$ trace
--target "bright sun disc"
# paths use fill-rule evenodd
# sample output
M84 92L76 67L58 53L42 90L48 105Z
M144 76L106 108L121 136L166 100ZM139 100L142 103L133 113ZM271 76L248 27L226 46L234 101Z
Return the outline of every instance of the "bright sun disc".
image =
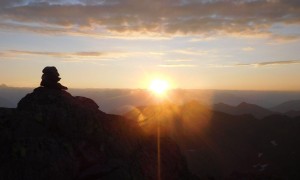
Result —
M165 93L168 88L168 84L167 81L159 79L156 79L152 81L150 85L150 90L160 95Z

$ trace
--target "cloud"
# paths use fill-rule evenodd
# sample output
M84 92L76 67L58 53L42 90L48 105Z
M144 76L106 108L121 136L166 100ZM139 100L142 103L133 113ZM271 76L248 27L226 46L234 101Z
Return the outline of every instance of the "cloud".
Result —
M197 67L197 65L196 64L192 64L193 60L191 59L169 59L165 60L165 63L161 64L158 65L158 67L169 68L186 68Z
M188 59L169 59L164 61L169 62L189 62L194 60Z
M14 31L18 31L34 33L49 35L63 35L80 36L96 38L105 39L121 39L130 40L134 39L135 40L139 39L142 40L146 39L149 40L167 40L171 38L170 35L158 36L152 33L142 34L136 33L138 32L127 34L129 33L115 33L101 32L89 31L89 30L72 27L61 27L45 25L43 26L34 26L22 23L17 23L19 24L8 22L1 22L1 19L0 22L0 30L8 31L10 32Z
M234 0L230 1L212 0L147 0L104 0L100 1L92 0L52 0L48 1L42 0L4 0L0 2L0 29L29 30L36 33L69 33L75 35L89 34L108 35L140 34L152 36L163 35L209 34L209 36L220 33L227 34L232 34L241 36L258 35L267 35L271 37L272 33L270 29L273 24L280 23L286 25L300 24L300 4L298 0L244 0L240 1ZM284 33L276 36L285 37Z
M52 57L61 59L64 61L85 61L90 60L94 61L101 60L110 60L127 57L130 56L130 53L124 52L100 52L96 51L92 52L57 52L39 51L35 51L15 50L6 50L8 51L4 51L0 52L0 57L5 58L18 58L26 56L37 56Z
M159 57L164 55L164 53L162 52L136 51L89 51L67 52L61 52L39 51L17 50L7 50L5 51L0 51L0 58L4 59L9 59L22 60L26 59L29 60L28 56L31 57L46 57L55 58L64 62L78 62L85 61L83 62L90 61L109 61L124 60L129 58L130 57L143 57L151 55L152 57L155 56Z
M239 67L248 66L259 67L276 66L285 65L300 64L300 60L288 60L284 61L269 61L254 63L247 63L231 64L208 64L208 67L215 68L230 68Z
M189 67L187 68L193 67L197 67L197 65L193 64L161 64L157 66L160 66L158 67L172 68L184 68Z
M173 53L187 55L195 55L197 56L202 55L206 55L210 53L213 53L213 50L203 50L188 48L186 49L178 49L170 51L170 53Z
M284 35L272 34L274 35L271 35L272 40L273 38L273 43L272 42L268 44L270 44L285 43L292 42L300 40L300 34L297 35L293 34L295 35L291 34L293 35L286 35L282 36Z
M300 60L289 60L285 61L271 61L256 63L252 63L246 64L248 63L242 64L237 64L234 66L254 66L259 67L266 66L281 65L297 64L300 64Z
M254 51L256 49L252 47L245 47L241 49L244 51L249 51L247 52L251 51Z

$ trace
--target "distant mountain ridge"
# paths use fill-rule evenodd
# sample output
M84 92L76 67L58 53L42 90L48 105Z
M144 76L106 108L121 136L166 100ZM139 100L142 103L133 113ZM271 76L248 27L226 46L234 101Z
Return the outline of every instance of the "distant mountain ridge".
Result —
M286 113L290 111L300 111L300 100L290 100L292 101L287 101L271 108L271 110L272 110L276 112Z
M1 85L0 83L0 88L7 88L8 86L7 85L2 83Z
M189 167L192 172L202 179L300 179L299 169L300 165L300 145L299 141L300 135L300 116L294 118L279 114L272 114L261 119L256 118L251 115L232 115L222 112L216 111L195 101L191 101L182 105L175 105L168 102L150 106L137 107L130 112L126 113L125 116L131 119L135 119L146 132L155 133L157 128L157 120L161 125L161 131L162 135L169 135L177 142L187 158ZM247 109L257 109L261 110L261 108L244 103L232 108Z
M236 106L241 103L244 102L257 105L266 108L273 107L283 102L293 99L300 99L300 92L285 92L263 91L240 91L218 90L207 90L175 89L169 91L167 95L169 99L178 104L182 104L194 100L198 101L203 104L211 106L218 103L224 103L232 106ZM146 89L75 89L71 88L69 91L73 94L87 97L94 100L96 103L101 104L101 110L107 113L120 114L126 113L128 108L137 106L150 105L154 103L153 99L155 99L151 93ZM3 107L17 107L17 103L28 93L31 92L32 88L23 88L0 86L0 96L10 101L13 105L4 104Z
M214 110L222 112L233 115L237 115L250 114L257 118L263 118L268 116L272 114L274 114L275 113L267 109L254 104L250 104L245 102L243 102L236 106L233 106L222 103L215 104L213 107Z

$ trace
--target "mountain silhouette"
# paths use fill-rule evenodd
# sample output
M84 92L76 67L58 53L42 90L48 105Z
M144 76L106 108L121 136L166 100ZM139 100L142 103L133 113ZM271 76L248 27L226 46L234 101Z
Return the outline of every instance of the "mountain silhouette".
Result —
M298 168L300 165L300 144L298 139L300 138L300 117L292 118L284 115L274 114L261 119L258 119L251 115L233 115L213 110L195 101L181 105L177 105L167 102L156 105L139 107L125 114L126 117L134 119L139 122L143 130L147 133L153 133L155 129L155 124L152 120L156 117L162 118L160 120L162 135L169 136L178 144L187 159L188 165L192 173L203 179L299 179L300 175ZM243 103L239 107L249 106Z
M244 102L243 102L236 106L233 106L222 103L215 104L213 107L214 110L222 112L233 115L237 115L250 114L257 118L261 119L262 118L275 113L273 112L257 105L251 104Z
M285 113L289 112L290 111L300 111L300 100L291 100L293 101L288 101L280 104L271 108L271 110L278 112Z
M292 110L287 112L284 114L290 117L296 117L300 116L300 111L296 111Z
M106 114L98 109L98 105L92 100L85 97L73 96L64 90L39 87L21 99L16 109L0 108L0 179L22 179L26 180L49 179L74 179L78 180L89 179L157 179L157 136L152 136L144 134L136 122L117 115ZM177 145L173 140L165 136L160 139L161 175L161 179L198 179L189 173L186 162Z
M0 83L0 88L7 88L8 86L7 85L2 83L1 85Z

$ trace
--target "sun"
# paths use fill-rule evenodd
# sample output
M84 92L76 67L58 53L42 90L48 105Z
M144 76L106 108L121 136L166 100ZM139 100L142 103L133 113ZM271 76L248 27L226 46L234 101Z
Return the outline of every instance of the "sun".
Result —
M169 87L169 83L166 81L162 79L155 79L151 81L149 89L153 92L159 95L163 95L168 89Z

